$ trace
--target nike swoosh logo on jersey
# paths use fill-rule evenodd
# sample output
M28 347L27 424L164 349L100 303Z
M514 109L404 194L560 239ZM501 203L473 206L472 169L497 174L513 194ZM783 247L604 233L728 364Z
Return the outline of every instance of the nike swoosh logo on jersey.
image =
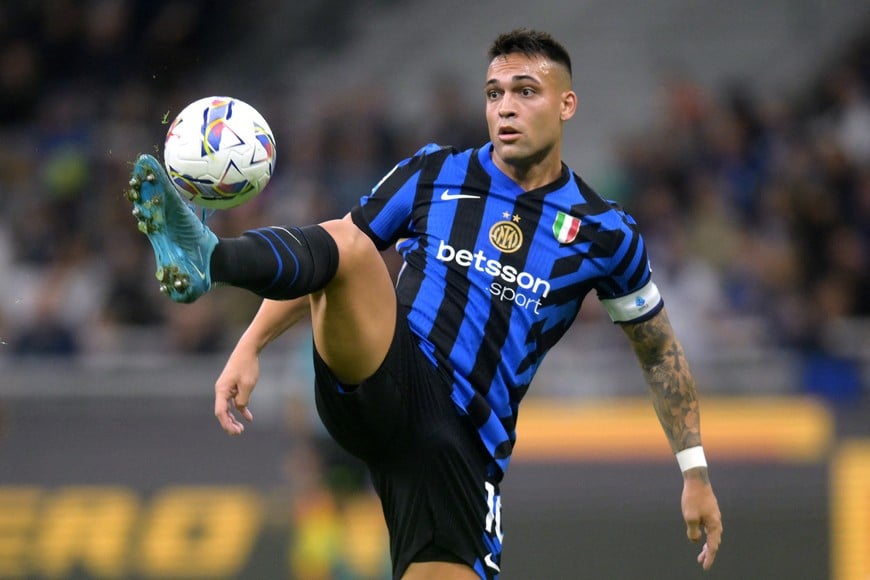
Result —
M451 194L449 189L445 189L442 193L440 197L441 200L446 201L461 199L478 199L481 197L477 195L461 194Z
M497 572L500 572L500 567L493 561L492 557L492 553L487 553L484 558L484 563L489 567Z

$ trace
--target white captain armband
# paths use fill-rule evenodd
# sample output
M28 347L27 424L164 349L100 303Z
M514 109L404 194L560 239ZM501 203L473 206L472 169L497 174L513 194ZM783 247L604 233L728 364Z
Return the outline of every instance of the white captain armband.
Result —
M647 314L656 310L663 300L657 287L651 280L646 285L634 292L620 297L608 299L602 299L601 303L613 322L631 322L642 318Z
M699 445L685 449L676 453L675 456L682 472L684 473L689 470L698 467L707 467L707 464L704 452L703 447Z

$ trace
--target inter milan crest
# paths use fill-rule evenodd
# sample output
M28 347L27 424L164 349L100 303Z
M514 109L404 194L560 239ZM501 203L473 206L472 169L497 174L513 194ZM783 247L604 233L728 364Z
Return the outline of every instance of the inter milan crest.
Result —
M500 221L496 223L490 228L489 235L490 243L499 250L504 253L512 253L517 251L522 246L523 240L523 236L522 231L515 221L519 221L519 216L514 216L514 221Z
M581 223L581 219L559 211L553 224L553 232L555 237L560 243L565 244L573 242L579 231Z

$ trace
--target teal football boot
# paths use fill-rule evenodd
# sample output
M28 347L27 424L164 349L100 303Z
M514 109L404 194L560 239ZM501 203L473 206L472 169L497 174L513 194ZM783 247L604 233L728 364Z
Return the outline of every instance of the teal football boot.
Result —
M187 202L183 200L169 179L162 165L152 155L142 154L137 160L133 170L127 197L133 204L132 213L137 220L139 230L147 236L154 250L157 265L156 276L161 283L160 290L176 302L191 303L211 289L210 259L219 239L197 216Z

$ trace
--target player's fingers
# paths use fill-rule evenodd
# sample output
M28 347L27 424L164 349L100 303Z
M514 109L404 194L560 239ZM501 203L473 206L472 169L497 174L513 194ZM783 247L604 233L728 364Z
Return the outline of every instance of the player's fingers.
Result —
M244 427L236 418L232 413L233 401L233 393L216 385L215 404L215 415L222 429L227 433L231 435L239 435L244 431Z
M232 392L232 400L235 407L240 411L248 406L249 402L250 393L250 389L246 389L241 387Z
M238 396L232 401L235 407L245 420L249 422L253 421L253 417L252 413L248 407L246 403L243 403L238 400Z
M232 415L232 413L228 410L216 415L216 417L221 427L228 435L238 435L242 433L245 427Z
M698 561L701 565L704 570L710 570L713 565L716 556L717 550L711 547L709 543L705 543L704 547L698 557Z
M718 521L704 525L707 542L713 550L715 552L718 548L720 544L723 530L721 523Z
M250 396L253 386L248 387L241 384L234 394L232 401L235 407L245 420L249 422L253 420L253 416L248 406L249 404Z
M688 539L694 542L698 542L700 540L702 532L701 531L700 520L687 520L687 535Z
M716 520L705 526L706 539L705 546L706 556L703 565L705 570L709 569L712 565L718 551L722 538L723 528L720 520Z
M717 518L713 518L713 521L707 523L703 526L706 539L701 552L698 557L698 563L701 564L704 570L709 570L712 566L716 557L721 542L722 530L721 521Z
M216 394L215 398L214 411L215 416L222 424L222 419L227 412L228 408L228 404L226 399L219 394Z
M244 427L233 414L231 410L231 406L225 402L222 406L216 407L216 417L222 429L229 435L239 435L244 431Z

